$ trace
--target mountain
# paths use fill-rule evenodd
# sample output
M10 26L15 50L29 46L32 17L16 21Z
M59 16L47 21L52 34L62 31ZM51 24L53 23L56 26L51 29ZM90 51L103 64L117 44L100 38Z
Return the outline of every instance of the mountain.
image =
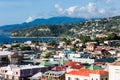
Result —
M107 34L111 33L113 32L119 34L120 34L120 16L116 16L116 17L105 18L97 20L90 20L82 22L69 24L56 25L58 24L50 25L40 25L25 29L21 30L18 30L12 33L11 36L14 37L61 37L72 36L87 35L92 36L90 35L95 36L97 34L102 34L100 33Z
M40 25L51 24L70 24L68 23L72 24L71 23L83 22L87 20L88 19L82 18L78 18L64 17L51 17L53 18L45 19L37 19L29 23L29 24L34 25L38 24L36 25L42 24Z
M17 30L19 30L31 27L41 25L51 25L56 24L57 25L64 24L68 24L82 22L86 21L88 19L82 18L78 18L64 17L51 17L53 18L43 19L35 19L34 21L27 23L25 22L21 24L16 24L10 25L0 26L0 32L2 35L5 34L9 34L14 31Z

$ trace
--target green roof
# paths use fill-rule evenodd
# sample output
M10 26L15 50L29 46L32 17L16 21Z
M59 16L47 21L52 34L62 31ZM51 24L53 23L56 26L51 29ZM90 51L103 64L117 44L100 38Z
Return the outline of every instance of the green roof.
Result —
M53 64L49 62L45 61L44 61L40 63L40 65L45 66L52 66Z
M86 69L93 70L103 69L99 66L95 65L91 64L93 65L87 66L86 65Z

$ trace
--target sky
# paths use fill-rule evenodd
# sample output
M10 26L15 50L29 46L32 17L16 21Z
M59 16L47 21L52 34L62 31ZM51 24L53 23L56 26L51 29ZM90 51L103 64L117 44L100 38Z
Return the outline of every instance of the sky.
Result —
M40 18L47 18L59 16L77 17L88 18L98 18L102 17L119 16L120 14L120 0L0 0L0 25L17 24L25 22L29 22L35 19Z

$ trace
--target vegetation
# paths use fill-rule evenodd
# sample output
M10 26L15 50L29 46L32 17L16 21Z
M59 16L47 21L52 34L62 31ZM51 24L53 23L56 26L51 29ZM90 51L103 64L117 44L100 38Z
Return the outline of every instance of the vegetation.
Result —
M79 39L83 42L81 43L85 43L91 41L91 40L90 36L86 36L80 35Z
M47 54L43 57L46 58L50 58L52 54L52 52L50 52L46 53Z
M98 20L92 20L84 22L77 23L73 24L52 25L41 25L30 28L25 29L21 30L14 31L11 35L13 37L63 37L70 36L74 37L75 36L79 36L85 34L83 35L90 36L95 36L95 34L102 34L100 33L108 34L114 32L117 34L120 34L120 16L115 16L117 17L105 18ZM112 34L113 36L109 37L110 40L111 38L115 36ZM83 39L82 41L85 42L87 41ZM89 38L87 37L88 39L89 41Z
M31 47L29 46L22 46L19 48L23 51L27 50L31 50Z

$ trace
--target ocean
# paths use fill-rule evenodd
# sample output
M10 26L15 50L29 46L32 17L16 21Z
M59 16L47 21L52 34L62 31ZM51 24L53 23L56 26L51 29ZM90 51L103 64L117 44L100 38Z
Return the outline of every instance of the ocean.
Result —
M47 37L43 38L12 38L8 36L0 36L0 44L4 43L8 43L19 42L31 41L35 40L33 41L40 41L44 42L55 41L60 40L60 38L54 37L52 37L48 38L50 37L45 38Z

